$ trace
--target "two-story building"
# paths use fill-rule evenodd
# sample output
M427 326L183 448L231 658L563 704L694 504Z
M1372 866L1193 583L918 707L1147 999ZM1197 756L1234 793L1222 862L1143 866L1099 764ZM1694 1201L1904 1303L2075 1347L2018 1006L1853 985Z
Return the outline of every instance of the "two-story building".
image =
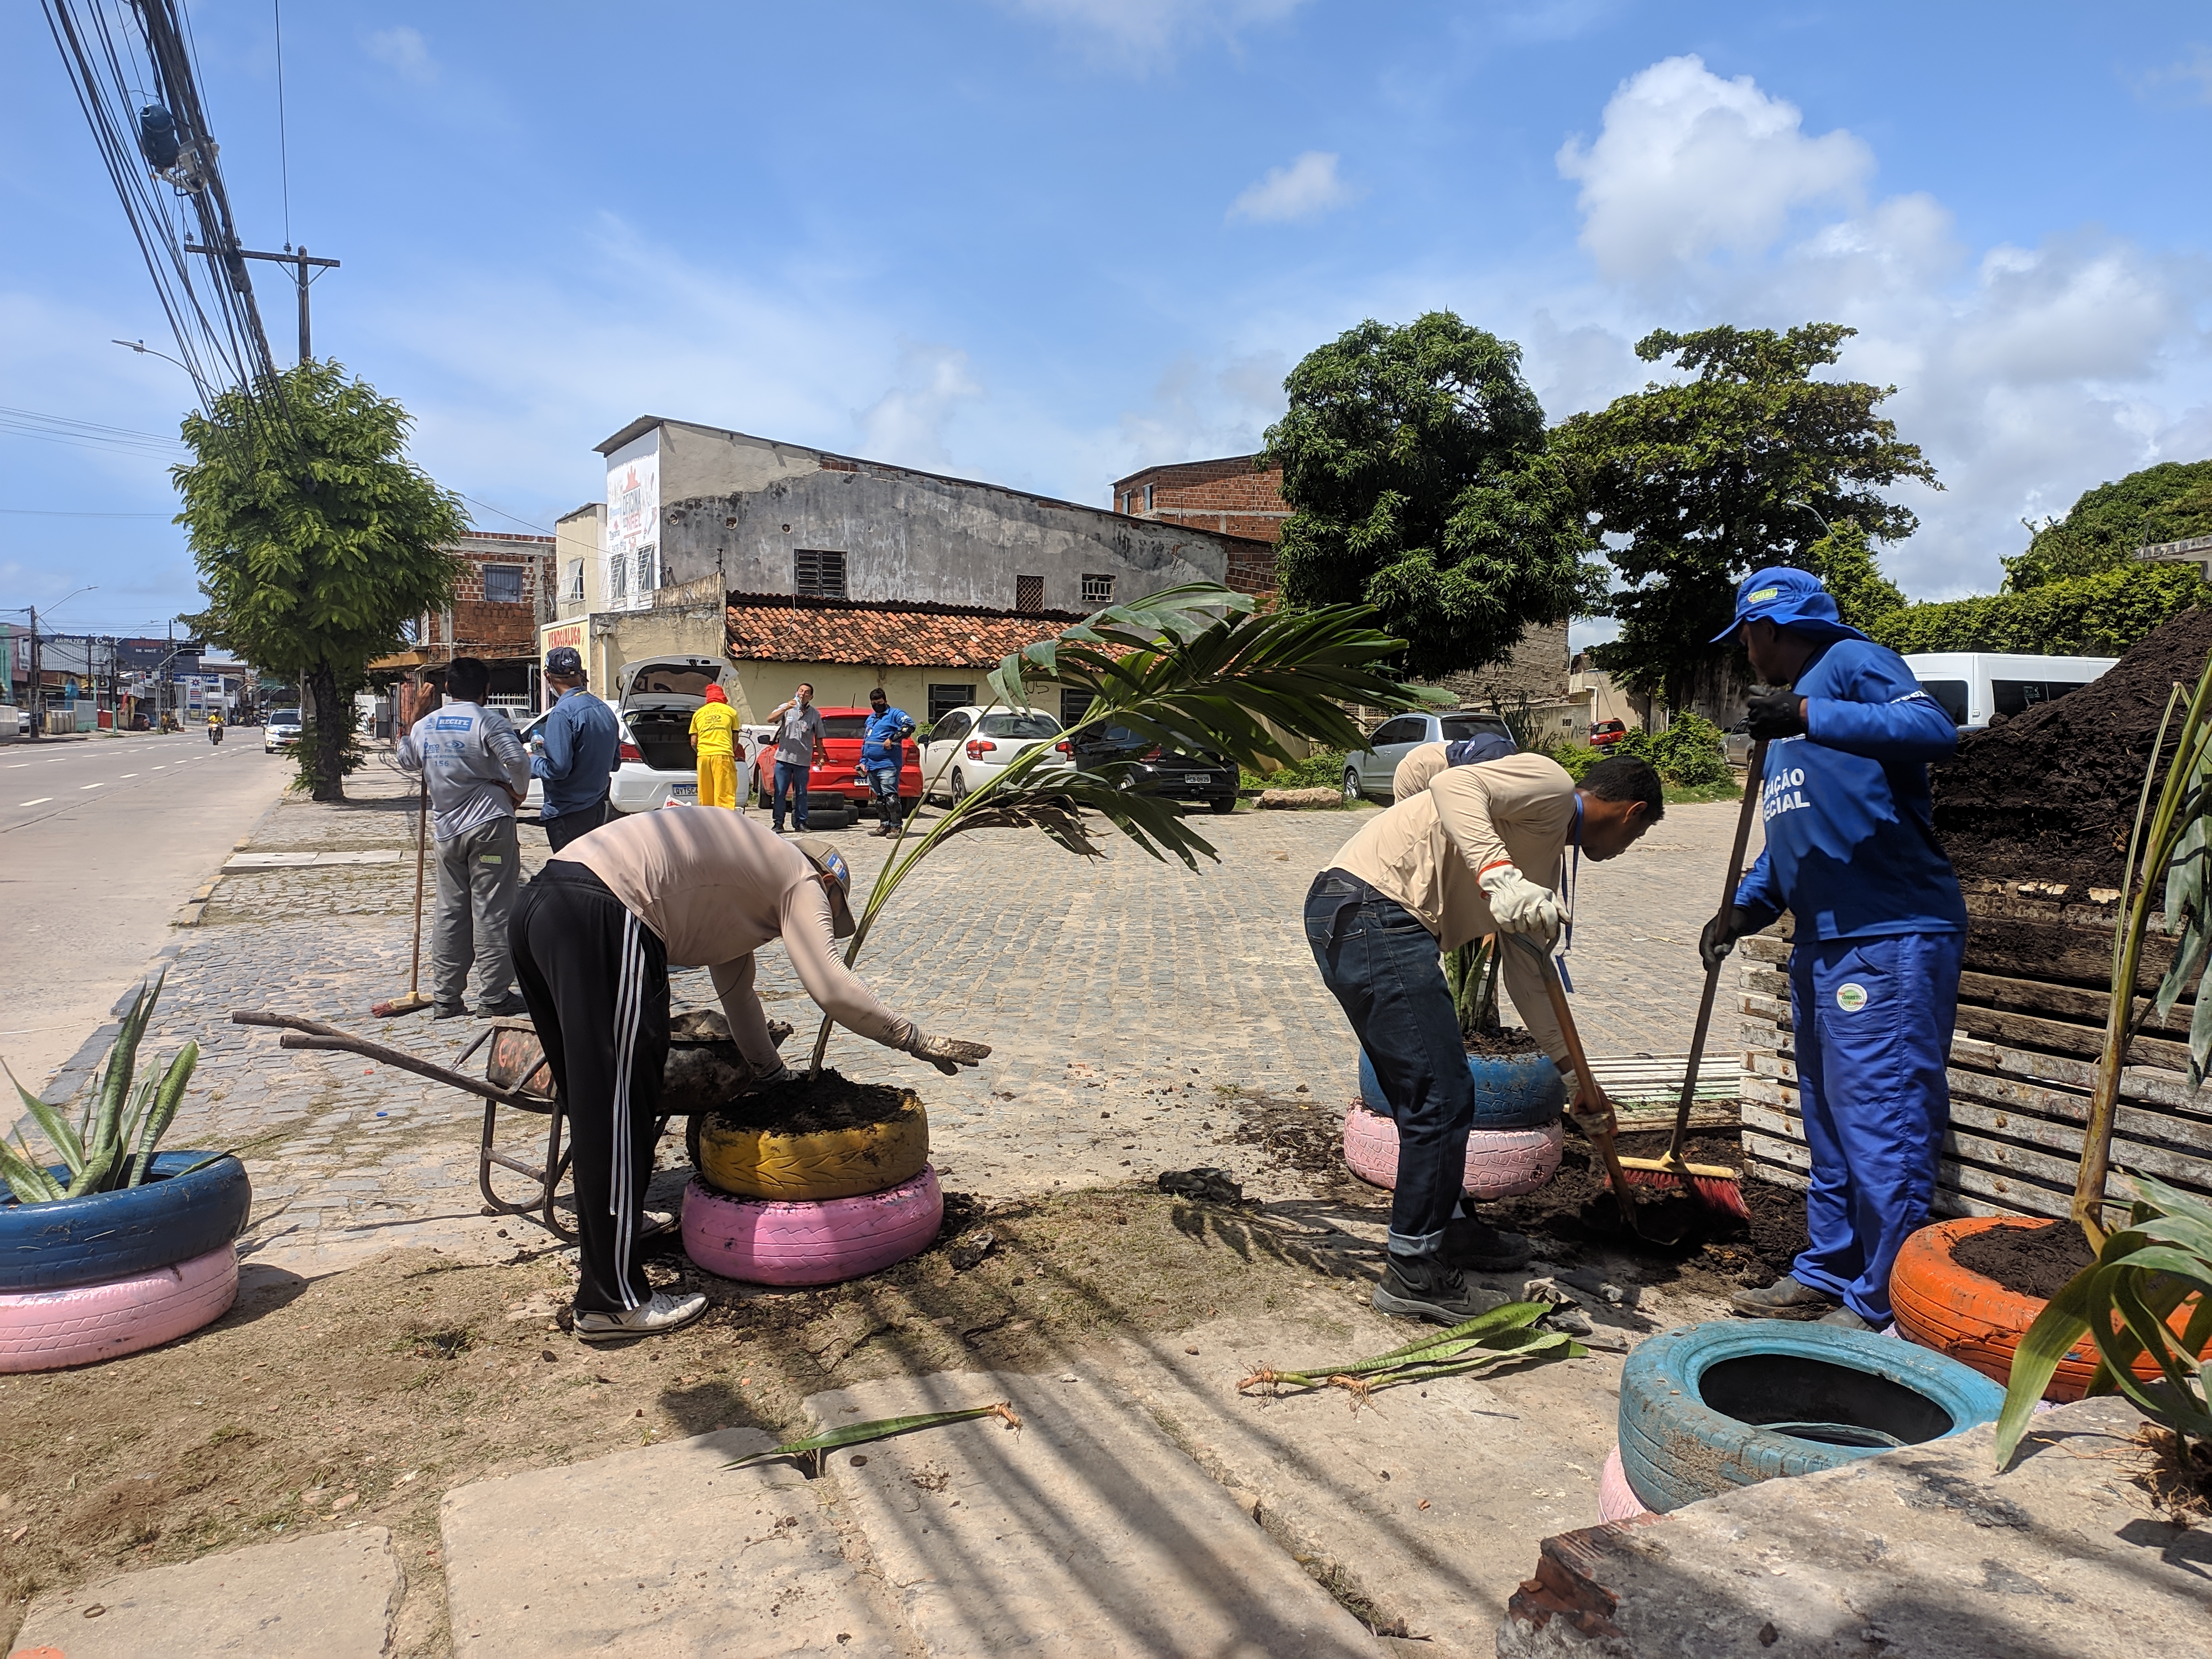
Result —
M463 566L451 605L417 618L410 647L368 665L374 684L383 684L382 675L404 674L406 683L395 688L395 716L403 727L443 694L444 669L457 657L470 656L485 660L492 671L489 702L518 715L539 707L541 625L554 618L556 601L555 538L471 530L450 549Z

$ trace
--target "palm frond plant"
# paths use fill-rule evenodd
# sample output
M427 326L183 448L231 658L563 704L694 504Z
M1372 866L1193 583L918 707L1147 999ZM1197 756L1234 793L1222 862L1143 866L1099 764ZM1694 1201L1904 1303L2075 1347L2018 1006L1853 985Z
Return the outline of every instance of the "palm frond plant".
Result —
M1455 946L1442 955L1443 973L1457 1017L1463 1043L1472 1045L1478 1038L1498 1036L1503 1029L1498 1009L1498 990L1500 963L1492 935Z
M147 1178L159 1143L173 1120L199 1056L197 1042L188 1042L164 1069L137 1078L138 1049L161 993L162 976L142 983L103 1067L85 1091L75 1123L7 1073L32 1121L35 1121L53 1150L52 1158L34 1153L18 1124L15 1146L0 1139L0 1178L23 1204L50 1202L138 1186ZM60 1180L49 1165L58 1163L67 1170L68 1180Z
M2129 1223L2104 1237L2096 1258L2054 1297L2019 1341L1995 1444L2000 1469L2008 1462L2059 1363L2087 1332L2099 1357L2088 1392L2093 1395L2118 1390L2148 1416L2176 1435L2187 1465L2187 1443L2212 1443L2212 1367L2197 1358L2212 1339L2212 1205L2146 1176L2136 1176ZM2136 1375L2136 1364L2148 1354L2158 1375L2149 1380ZM2178 1330L2173 1316L2192 1301L2193 1306Z
M1343 750L1366 745L1346 705L1403 710L1442 705L1449 694L1403 685L1390 670L1406 644L1374 627L1370 607L1337 605L1299 611L1262 610L1255 598L1212 585L1187 585L1102 610L1054 635L1007 655L988 677L994 705L1028 711L1030 688L1054 685L1090 692L1090 705L1060 739L1073 744L1087 731L1117 726L1161 748L1218 754L1242 768L1294 762L1293 740ZM1137 792L1138 761L1108 761L1078 768L1046 766L1054 746L1040 743L951 807L908 848L903 825L857 920L844 961L855 962L878 918L914 869L951 836L984 827L1033 827L1079 856L1103 856L1085 814L1096 814L1156 860L1172 855L1190 869L1218 854L1170 802ZM812 1052L812 1070L821 1070L832 1027L825 1018Z
M2212 946L2212 894L2208 894L2208 873L2212 873L2212 658L2209 658L2185 709L2154 805L2151 794L2167 751L2166 737L2185 689L2175 686L2152 747L2127 851L2121 891L2125 909L2115 933L2106 1030L2098 1064L2070 1213L2094 1252L2105 1243L2104 1213L2112 1131L2125 1058L2136 1019L2136 985L2154 892L2161 899L2165 929L2175 940L2172 961L2156 992L2155 1005L2162 1018L2193 984L2198 992L2188 1036L2187 1085L2192 1091L2201 1086L2212 1054L2212 1004L2200 984Z

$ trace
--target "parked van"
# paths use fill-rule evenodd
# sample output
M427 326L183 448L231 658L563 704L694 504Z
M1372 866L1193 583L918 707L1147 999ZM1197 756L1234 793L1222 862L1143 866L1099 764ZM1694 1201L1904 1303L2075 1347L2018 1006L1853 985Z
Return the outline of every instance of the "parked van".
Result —
M2112 667L2117 659L1997 653L1931 653L1908 654L1902 659L1925 690L1945 709L1958 727L1973 732L1984 728L1995 715L2014 716L2095 680Z

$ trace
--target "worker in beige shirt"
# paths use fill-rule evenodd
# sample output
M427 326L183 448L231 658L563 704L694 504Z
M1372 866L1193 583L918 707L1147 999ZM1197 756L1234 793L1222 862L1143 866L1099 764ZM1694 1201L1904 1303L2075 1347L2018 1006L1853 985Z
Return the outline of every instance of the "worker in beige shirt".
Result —
M785 842L747 815L679 807L622 817L556 854L521 897L511 934L522 990L570 1121L580 1251L574 1328L585 1339L652 1334L679 1328L705 1310L704 1296L674 1297L651 1291L634 1249L652 1157L669 1038L668 967L709 967L737 1048L760 1084L786 1077L755 988L755 951L779 938L805 991L837 1024L951 1073L990 1054L987 1045L931 1037L885 1006L837 959L834 940L854 933L846 862L829 842L804 837Z
M1473 1083L1438 953L1486 934L1522 935L1550 952L1563 927L1562 869L1569 848L1595 861L1619 856L1664 813L1661 781L1648 763L1626 757L1600 762L1578 785L1553 760L1522 753L1475 764L1448 766L1441 752L1425 787L1369 820L1314 882L1304 908L1308 938L1324 981L1342 1006L1375 1071L1399 1131L1400 1150L1385 1273L1372 1297L1378 1310L1452 1324L1486 1311L1504 1298L1466 1284L1464 1271L1506 1271L1527 1261L1527 1243L1466 1215L1462 1198L1466 1141L1474 1108ZM1507 989L1526 1026L1569 1082L1571 1112L1593 1130L1611 1127L1607 1105L1575 1101L1566 1050L1535 960L1516 945L1500 958Z

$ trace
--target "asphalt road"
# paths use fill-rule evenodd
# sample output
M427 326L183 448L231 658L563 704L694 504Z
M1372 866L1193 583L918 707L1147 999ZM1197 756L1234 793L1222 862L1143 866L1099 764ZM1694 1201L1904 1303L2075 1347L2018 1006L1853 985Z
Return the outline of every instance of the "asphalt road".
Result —
M290 779L290 756L264 754L258 729L241 727L216 749L202 732L0 745L0 908L7 947L0 961L0 1055L24 1084L37 1090L100 1024L173 935L170 922L186 896L211 874ZM15 1116L11 1091L0 1124Z

